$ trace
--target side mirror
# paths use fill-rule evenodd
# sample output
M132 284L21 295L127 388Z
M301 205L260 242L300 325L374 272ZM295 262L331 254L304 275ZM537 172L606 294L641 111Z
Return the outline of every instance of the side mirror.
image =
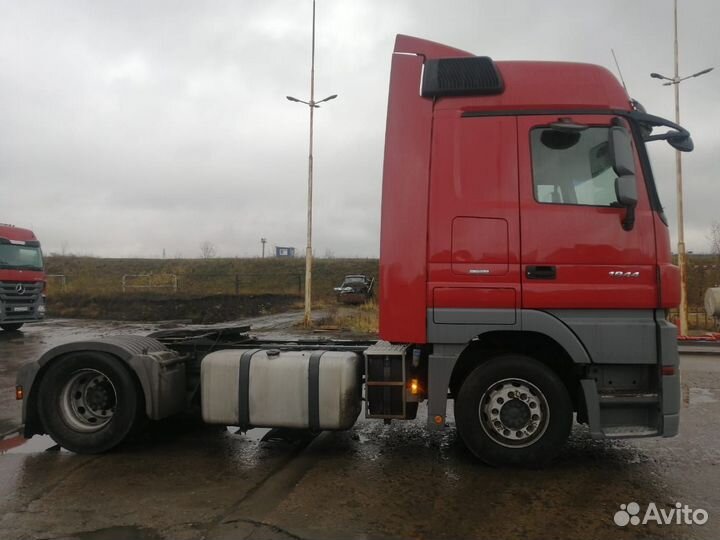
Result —
M628 231L633 229L635 220L635 209L638 200L636 179L634 175L622 175L615 180L615 189L617 200L620 206L626 208L626 215L622 224L624 230Z
M672 135L668 137L667 142L674 148L682 152L691 152L694 148L694 144L692 139L689 135L685 136L677 132L677 136Z
M631 137L627 129L621 126L612 126L609 131L609 144L610 160L616 174L621 177L627 175L633 175L635 171L635 164L631 141Z

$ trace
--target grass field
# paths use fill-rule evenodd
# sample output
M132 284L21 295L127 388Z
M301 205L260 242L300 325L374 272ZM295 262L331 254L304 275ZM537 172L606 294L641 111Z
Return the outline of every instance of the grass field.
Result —
M279 294L302 295L304 290L305 259L258 258L248 259L117 259L65 256L48 256L45 261L48 275L62 275L65 279L51 276L48 281L48 297L66 294L87 294L92 295L123 294L123 276L126 276L127 293L166 294L173 292L172 285L177 278L177 293L184 295L242 294ZM346 274L363 273L377 277L378 259L315 259L313 265L313 299L328 300L334 298L333 287L339 285ZM152 275L153 288L141 287L149 282L147 277L129 277Z
M48 308L50 316L133 320L188 319L198 322L216 322L228 319L303 307L305 262L302 258L206 259L116 259L68 256L47 256L46 269L48 276ZM335 298L333 287L338 286L346 274L359 273L378 277L378 259L334 259L315 259L313 265L313 302L317 305L333 306Z

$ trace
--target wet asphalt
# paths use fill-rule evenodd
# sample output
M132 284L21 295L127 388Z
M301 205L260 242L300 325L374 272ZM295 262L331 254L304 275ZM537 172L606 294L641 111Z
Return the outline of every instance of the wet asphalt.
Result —
M158 325L84 321L54 320L28 327L24 333L0 334L0 433L5 434L0 443L0 539L73 538L92 540L139 539L251 539L520 538L718 538L720 519L720 354L682 354L683 402L680 437L626 441L592 441L583 426L576 426L570 441L558 459L545 470L494 469L477 462L458 439L450 413L448 430L427 432L422 408L416 421L387 424L361 418L350 432L324 433L313 439L261 441L268 429L239 434L234 429L205 426L190 418L177 418L154 425L138 439L105 456L78 456L59 448L46 436L24 441L13 433L19 422L19 406L14 400L14 374L19 365L37 358L46 348L68 341L109 334L152 332ZM670 510L677 502L708 511L709 519L705 525L615 525L612 518L622 505L632 502ZM261 334L291 338L291 325L300 315L296 313L266 317L252 321Z

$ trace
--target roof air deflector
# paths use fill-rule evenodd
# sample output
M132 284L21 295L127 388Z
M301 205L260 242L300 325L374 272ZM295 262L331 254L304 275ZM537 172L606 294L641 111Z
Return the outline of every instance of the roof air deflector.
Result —
M425 61L421 95L425 97L458 96L487 95L499 94L503 92L504 88L503 82L497 67L490 57L468 57L464 58L448 58Z

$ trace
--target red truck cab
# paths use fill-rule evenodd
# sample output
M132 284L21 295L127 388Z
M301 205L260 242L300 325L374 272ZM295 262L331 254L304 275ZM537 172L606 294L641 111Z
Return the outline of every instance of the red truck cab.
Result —
M497 61L413 37L398 36L393 57L387 120L382 202L380 276L380 336L386 342L424 344L429 353L427 375L419 379L427 390L430 423L443 424L449 387L461 436L475 453L492 462L527 458L545 418L539 415L534 435L531 423L500 418L507 407L491 405L494 394L507 403L516 392L493 384L502 376L525 395L542 394L537 374L542 371L562 382L567 395L552 400L562 403L566 397L596 438L676 434L678 428L679 394L675 327L665 320L665 310L679 304L679 269L672 264L668 228L657 194L644 143L663 138L681 150L692 150L690 135L678 125L645 113L610 72L600 66L562 62ZM553 406L547 394L536 406L549 412ZM532 411L519 401L515 412L523 418ZM652 135L652 129L663 125L672 131Z
M45 287L46 281L40 244L34 233L30 230L0 223L0 328L7 331L17 331L24 323L37 321L44 318L46 305Z

